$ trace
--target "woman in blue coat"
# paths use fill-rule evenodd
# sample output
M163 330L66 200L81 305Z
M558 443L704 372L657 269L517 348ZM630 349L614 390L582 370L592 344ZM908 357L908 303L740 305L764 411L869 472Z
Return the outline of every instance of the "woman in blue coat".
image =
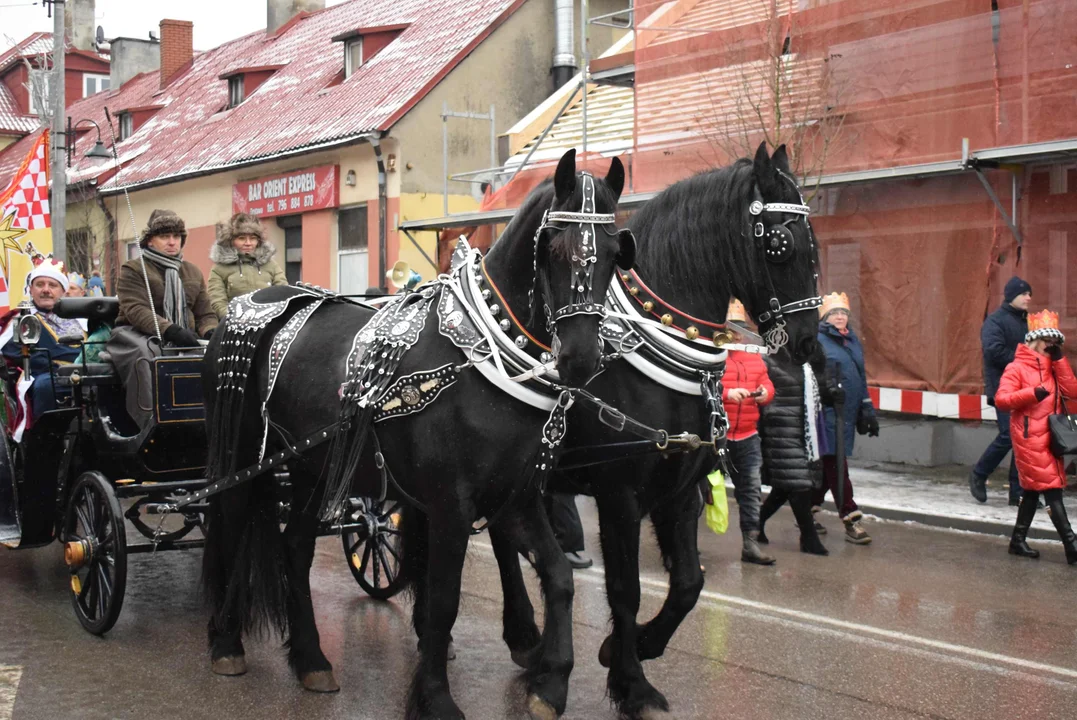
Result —
M840 383L844 393L844 453L847 461L843 462L843 503L839 513L846 529L846 541L862 545L871 543L871 538L861 525L862 514L853 498L853 489L848 472L848 457L852 455L856 434L878 436L879 426L868 392L863 350L861 343L849 325L850 307L846 293L833 293L825 297L821 312L818 339L827 359L827 372ZM827 491L831 491L837 501L839 477L836 457L837 445L835 409L827 406L824 410L825 429L829 454L823 456L824 485L814 493L813 504L816 508L822 505Z

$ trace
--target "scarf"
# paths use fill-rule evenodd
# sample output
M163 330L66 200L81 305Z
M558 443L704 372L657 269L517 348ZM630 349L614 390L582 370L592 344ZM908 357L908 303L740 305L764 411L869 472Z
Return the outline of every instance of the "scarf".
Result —
M173 324L185 329L189 328L185 294L179 272L183 262L181 254L173 257L164 254L147 247L142 250L144 259L161 269L164 275L164 284L163 307L158 310L162 315Z
M803 367L805 392L804 403L806 419L805 426L805 445L810 463L819 460L821 454L819 428L819 420L821 413L821 402L816 377L809 363L805 363Z
M36 313L47 326L50 327L57 337L62 337L66 335L81 335L85 332L78 319L73 319L61 318L52 312L45 312L38 309Z

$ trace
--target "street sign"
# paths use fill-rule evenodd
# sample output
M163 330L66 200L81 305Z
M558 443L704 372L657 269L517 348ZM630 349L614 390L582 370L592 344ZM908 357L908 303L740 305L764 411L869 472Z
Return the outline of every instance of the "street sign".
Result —
M247 181L236 183L233 188L233 212L243 212L262 217L297 214L339 206L339 165L327 165L287 172Z

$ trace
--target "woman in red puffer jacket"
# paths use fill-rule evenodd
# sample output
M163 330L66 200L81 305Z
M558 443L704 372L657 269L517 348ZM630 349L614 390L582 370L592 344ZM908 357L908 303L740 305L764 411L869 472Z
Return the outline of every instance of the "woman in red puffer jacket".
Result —
M996 408L1011 413L1010 427L1014 454L1021 486L1024 491L1009 548L1011 554L1034 558L1040 553L1027 545L1026 538L1038 505L1040 494L1044 496L1052 520L1063 542L1068 563L1077 565L1077 540L1068 520L1061 493L1066 484L1063 461L1052 453L1048 416L1062 412L1062 399L1077 401L1077 379L1062 352L1064 337L1058 328L1058 314L1045 310L1028 318L1029 331L1025 338L1025 344L1018 347L1015 358L1003 374L995 400Z

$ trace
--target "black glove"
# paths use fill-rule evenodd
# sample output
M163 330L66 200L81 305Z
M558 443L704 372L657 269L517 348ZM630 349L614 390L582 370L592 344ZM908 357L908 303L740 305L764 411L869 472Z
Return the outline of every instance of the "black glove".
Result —
M1040 387L1035 388L1034 393L1037 401L1042 401L1048 397L1049 393L1044 387L1040 386Z
M1062 346L1056 344L1051 344L1046 347L1046 354L1051 360L1056 362L1061 360L1063 356Z
M862 404L858 413L856 428L858 434L863 435L868 435L873 437L877 437L879 433L879 425L873 407L867 404Z
M203 334L202 339L207 341L211 340L216 330L219 325L218 325Z
M166 329L163 334L163 339L168 343L176 347L195 347L199 346L199 338L195 333L189 330L173 324Z

